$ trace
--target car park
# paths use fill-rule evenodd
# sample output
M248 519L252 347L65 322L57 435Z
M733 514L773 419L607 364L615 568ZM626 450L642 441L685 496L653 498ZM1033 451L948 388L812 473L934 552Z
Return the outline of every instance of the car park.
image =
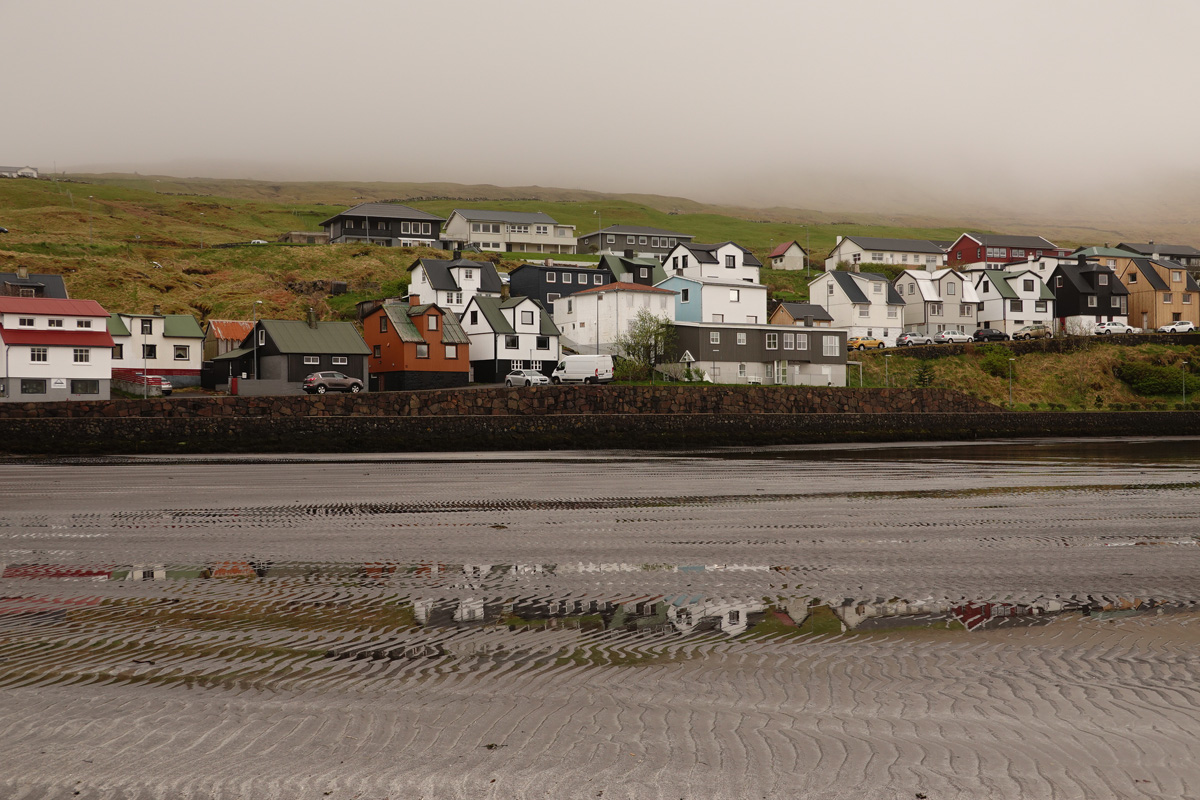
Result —
M871 337L852 337L847 340L847 350L883 349L886 346L884 342L878 339Z
M896 342L896 346L909 346L926 345L934 343L934 339L930 335L916 332L906 332L897 337Z
M997 329L989 328L980 328L975 331L972 337L973 341L977 342L986 341L1007 341L1010 337L1005 333Z
M1139 333L1141 331L1125 323L1114 321L1103 321L1096 323L1093 333L1097 335L1120 334Z
M1027 340L1037 338L1053 338L1053 333L1046 325L1034 325L1023 326L1013 333L1012 339L1017 340Z
M934 344L959 343L966 343L972 341L972 336L963 331L957 330L948 330L936 333L933 338Z
M526 370L518 369L510 372L506 375L505 382L505 386L510 388L518 386L549 385L550 379L542 373L532 370Z
M306 393L324 394L329 391L338 391L356 393L363 391L363 384L361 380L347 376L342 373L334 371L324 371L309 374L304 380L302 387Z
M1192 332L1196 330L1196 326L1191 321L1185 320L1178 320L1171 323L1159 327L1156 332L1165 333L1179 333Z

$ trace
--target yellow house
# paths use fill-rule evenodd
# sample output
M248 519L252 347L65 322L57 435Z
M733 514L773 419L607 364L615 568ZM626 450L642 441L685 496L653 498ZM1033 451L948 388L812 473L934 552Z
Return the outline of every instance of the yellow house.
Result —
M1129 291L1128 308L1129 324L1149 332L1172 322L1186 320L1200 327L1200 287L1182 264L1163 259L1134 258L1120 261L1116 274Z

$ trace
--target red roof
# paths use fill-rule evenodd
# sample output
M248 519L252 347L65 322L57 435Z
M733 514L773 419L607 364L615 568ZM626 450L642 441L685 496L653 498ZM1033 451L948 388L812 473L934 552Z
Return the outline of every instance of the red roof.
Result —
M22 328L16 329L0 327L0 340L9 345L35 345L85 347L113 347L115 343L107 330L63 330L55 329L43 330Z
M636 283L626 282L616 282L599 286L595 286L573 293L579 295L587 293L597 293L607 291L635 291L651 293L676 294L674 291Z
M768 258L773 258L783 256L788 249L794 244L799 246L795 240L792 240L778 246L769 254Z
M109 317L108 313L95 300L77 300L53 298L28 298L4 296L0 298L0 313L21 313L91 317Z
M209 330L215 339L242 341L250 334L254 327L254 323L249 321L223 320L209 319Z

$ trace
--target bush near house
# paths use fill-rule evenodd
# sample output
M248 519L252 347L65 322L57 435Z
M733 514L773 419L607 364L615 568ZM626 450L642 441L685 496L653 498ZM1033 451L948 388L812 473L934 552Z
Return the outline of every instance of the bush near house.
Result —
M1117 378L1128 385L1134 393L1142 396L1171 395L1181 394L1184 390L1186 381L1186 390L1189 395L1200 389L1200 381L1193 375L1184 376L1180 368L1160 365L1138 361L1127 361L1116 366L1114 373Z

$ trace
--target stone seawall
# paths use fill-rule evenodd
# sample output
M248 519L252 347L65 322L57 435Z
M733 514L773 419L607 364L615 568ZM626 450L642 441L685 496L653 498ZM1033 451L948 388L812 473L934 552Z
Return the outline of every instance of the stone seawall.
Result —
M1102 344L1115 344L1134 347L1145 344L1188 345L1200 345L1200 334L1151 334L1114 334L1058 337L1051 339L1041 339L980 343L926 345L907 347L888 348L882 352L893 356L903 355L919 359L929 359L975 352L978 348L990 345L1001 345L1017 356L1034 353L1070 353ZM855 350L850 356L855 359L865 356L880 356L878 349L859 352Z
M572 414L724 414L752 413L817 414L918 412L998 412L998 407L959 392L942 389L871 389L794 386L716 386L694 385L636 386L611 385L593 386L574 385L518 388L453 389L311 396L299 395L216 397L177 396L143 399L115 399L107 401L0 404L0 419L25 419L75 417L125 418L198 418L262 416L273 418L324 416L429 417L456 416L533 416Z
M1130 436L1200 436L1200 412L986 413L896 413L882 414L767 414L589 414L410 417L342 416L191 418L66 417L0 421L0 451L13 455L79 455L327 452L331 453L563 449L701 449L710 447L849 442L940 441L1027 437Z

